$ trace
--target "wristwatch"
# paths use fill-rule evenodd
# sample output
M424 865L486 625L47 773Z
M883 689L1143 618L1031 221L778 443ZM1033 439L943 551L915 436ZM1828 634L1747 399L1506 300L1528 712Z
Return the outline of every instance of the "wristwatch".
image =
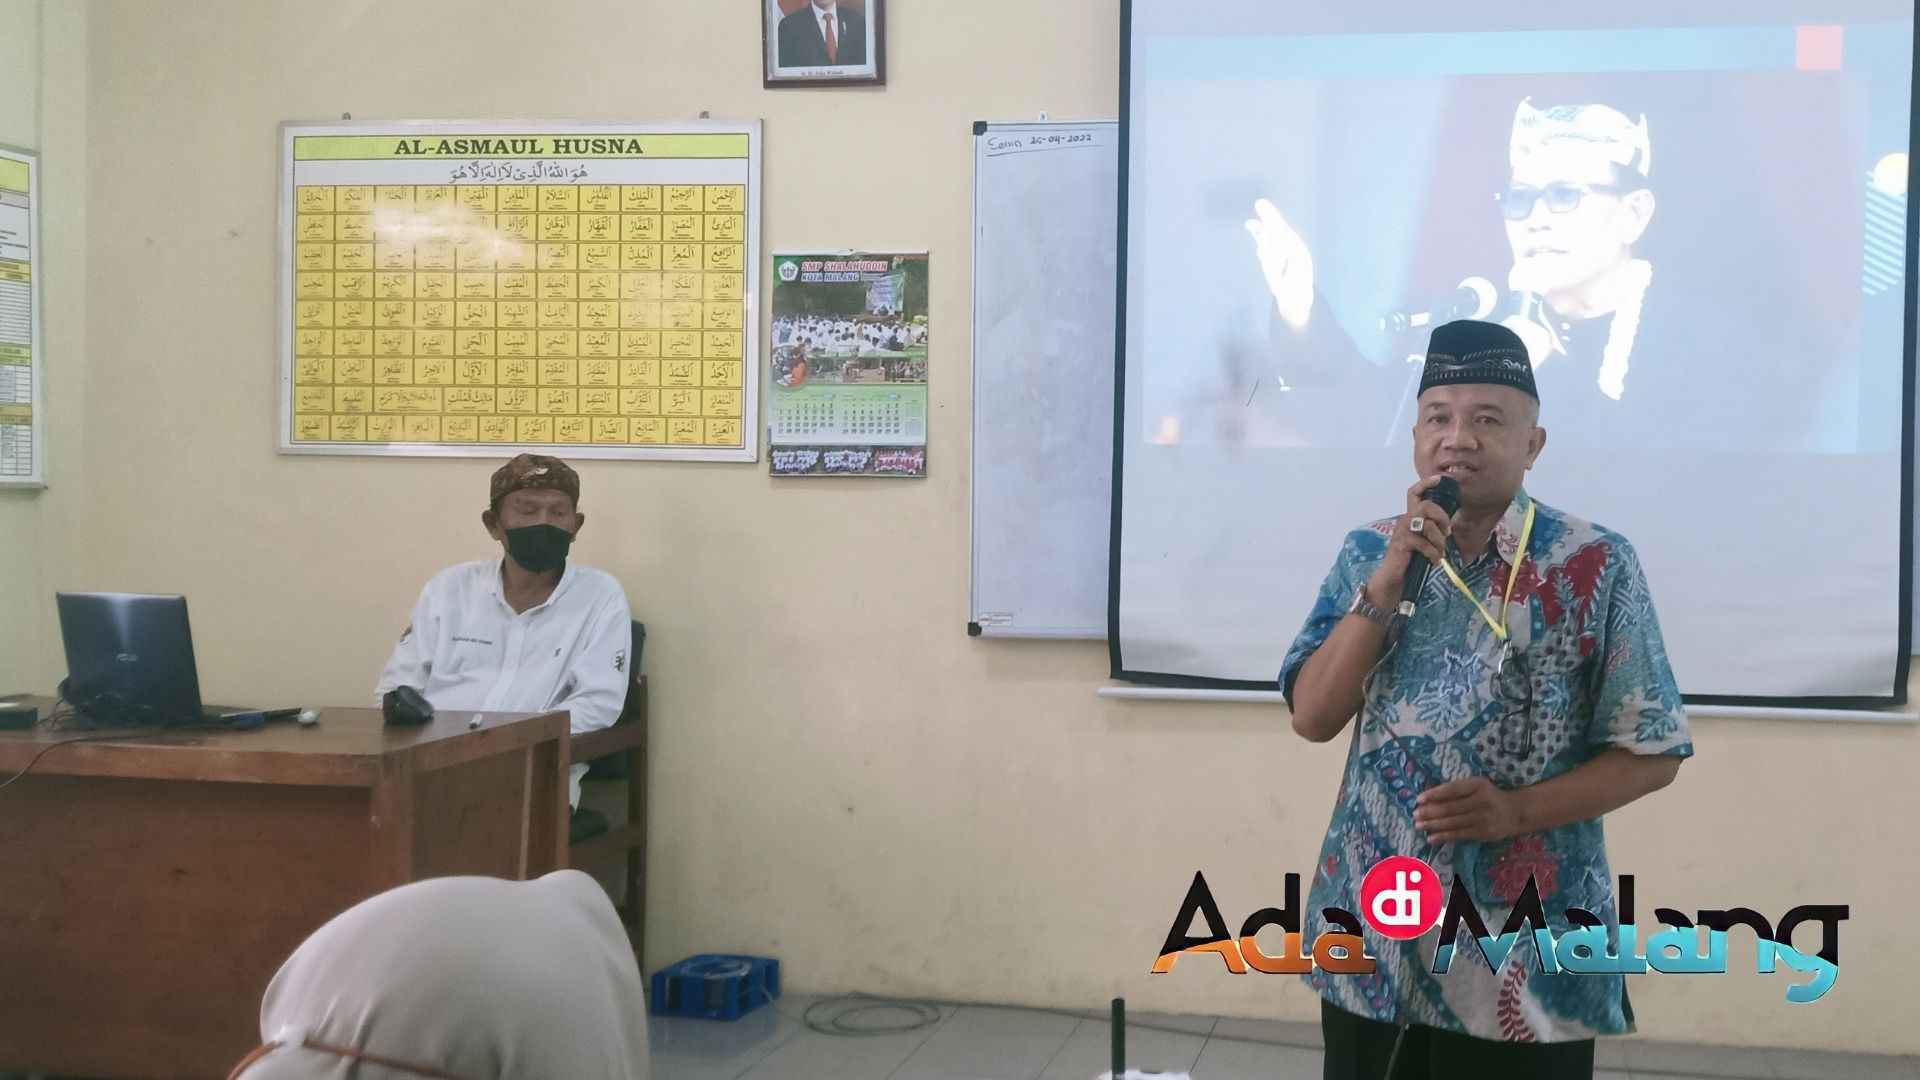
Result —
M1399 616L1395 613L1383 610L1368 602L1364 586L1357 590L1348 610L1348 614L1357 614L1389 630L1396 626Z

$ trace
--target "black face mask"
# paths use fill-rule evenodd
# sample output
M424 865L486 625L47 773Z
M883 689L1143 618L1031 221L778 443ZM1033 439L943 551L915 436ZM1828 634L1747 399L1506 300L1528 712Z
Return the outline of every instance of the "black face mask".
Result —
M557 526L545 524L505 529L507 551L516 563L532 573L545 573L564 567L573 538L572 534Z

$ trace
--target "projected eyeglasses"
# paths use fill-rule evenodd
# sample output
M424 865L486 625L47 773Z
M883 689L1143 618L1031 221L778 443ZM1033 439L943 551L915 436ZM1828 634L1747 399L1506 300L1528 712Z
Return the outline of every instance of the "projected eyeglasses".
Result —
M1523 185L1513 185L1493 195L1506 219L1512 221L1524 220L1530 215L1536 202L1544 200L1548 210L1554 213L1566 213L1575 209L1587 195L1599 193L1617 193L1623 189L1616 185L1589 185L1564 182L1555 182L1542 187Z

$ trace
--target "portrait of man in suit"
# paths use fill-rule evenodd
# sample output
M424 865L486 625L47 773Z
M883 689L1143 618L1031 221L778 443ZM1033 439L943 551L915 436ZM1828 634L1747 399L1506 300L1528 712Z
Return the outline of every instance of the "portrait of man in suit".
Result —
M777 64L782 67L860 66L867 64L865 11L842 0L809 0L804 5L782 17L778 27Z
M762 0L765 32L766 85L809 83L884 83L881 0Z

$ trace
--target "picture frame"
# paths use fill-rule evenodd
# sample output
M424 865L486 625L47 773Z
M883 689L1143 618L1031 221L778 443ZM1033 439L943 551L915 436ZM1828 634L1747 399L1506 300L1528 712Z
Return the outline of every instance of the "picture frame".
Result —
M885 0L760 0L763 24L763 85L767 88L869 86L885 86L884 28Z

